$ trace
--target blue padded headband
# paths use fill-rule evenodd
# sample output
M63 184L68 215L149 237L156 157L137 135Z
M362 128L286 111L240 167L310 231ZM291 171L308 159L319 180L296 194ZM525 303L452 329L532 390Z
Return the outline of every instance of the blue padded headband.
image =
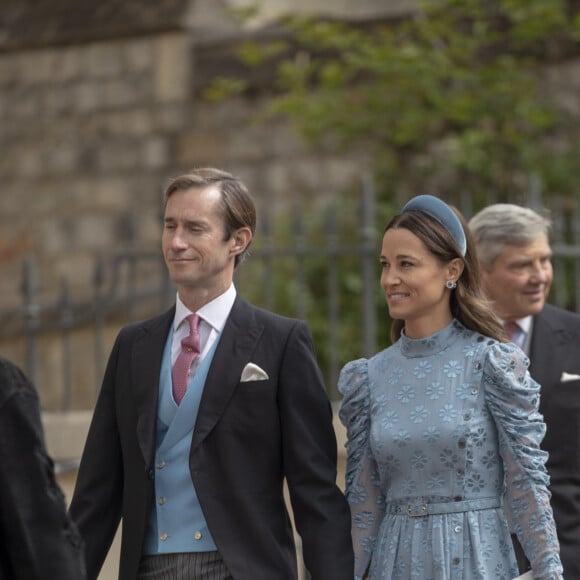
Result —
M440 199L431 195L418 195L405 204L400 213L412 210L421 211L436 219L440 224L444 226L451 235L461 252L462 256L465 256L467 245L465 233L458 217L448 205Z

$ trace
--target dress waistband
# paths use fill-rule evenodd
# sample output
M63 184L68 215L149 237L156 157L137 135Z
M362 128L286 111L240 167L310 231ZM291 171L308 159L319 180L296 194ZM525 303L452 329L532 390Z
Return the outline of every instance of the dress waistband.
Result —
M405 503L399 502L391 502L387 503L385 513L389 514L400 515L411 517L424 517L430 515L435 515L489 509L498 508L502 506L502 501L500 497L492 497L490 498L472 499L456 501L440 502L433 503L427 502L409 502Z

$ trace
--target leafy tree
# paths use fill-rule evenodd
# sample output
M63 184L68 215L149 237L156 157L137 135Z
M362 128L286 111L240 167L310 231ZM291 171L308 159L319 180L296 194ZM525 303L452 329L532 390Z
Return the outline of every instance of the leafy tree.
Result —
M290 119L312 146L344 152L367 152L375 171L378 195L378 233L401 202L416 193L433 193L457 204L465 193L474 211L488 201L492 191L498 200L515 199L539 181L545 191L568 194L577 193L580 174L578 121L561 109L543 80L548 66L579 55L580 21L577 2L561 0L433 0L426 2L408 19L366 23L352 23L290 17L284 22L288 34L282 40L245 42L238 53L247 70L238 78L217 78L205 96L222 99L236 93L255 94L256 69L275 78L275 87L261 116L281 115ZM341 295L340 362L361 356L360 313L357 309L362 279L355 263L342 262L339 283ZM314 333L324 369L329 363L326 277L324 259L309 261L305 278L308 290L308 319ZM296 276L290 265L279 264L272 282L281 310L291 302ZM385 320L385 304L379 288L377 268L376 320ZM355 225L346 223L342 240L356 244ZM377 324L379 346L387 345L387 324ZM322 231L320 216L313 218L314 231ZM343 216L349 221L354 213L344 207Z
M380 181L404 197L423 190L436 193L467 192L473 195L491 191L510 193L527 190L532 173L546 188L566 192L576 188L578 173L578 146L577 123L558 108L543 83L543 67L578 52L580 17L575 2L560 0L433 0L423 3L412 18L364 25L290 17L286 21L291 40L265 43L248 42L240 49L241 60L251 66L274 66L278 92L268 106L267 114L284 114L292 120L310 143L343 151L361 148L369 152ZM245 90L243 80L218 78L208 94L223 96L228 89Z

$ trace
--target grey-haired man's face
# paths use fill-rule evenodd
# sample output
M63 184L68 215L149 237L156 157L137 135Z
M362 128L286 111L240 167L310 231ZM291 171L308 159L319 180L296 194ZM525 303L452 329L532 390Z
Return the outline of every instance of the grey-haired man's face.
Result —
M513 320L536 314L542 309L549 292L553 277L553 272L551 260L552 253L547 236L542 235L527 245L506 245L502 254L495 262L490 272L482 269L482 280L486 294L492 301L494 310L499 317L505 320Z

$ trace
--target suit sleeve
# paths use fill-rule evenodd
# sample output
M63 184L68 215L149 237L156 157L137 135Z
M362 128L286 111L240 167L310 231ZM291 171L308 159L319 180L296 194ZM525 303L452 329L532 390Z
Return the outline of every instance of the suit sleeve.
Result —
M336 484L337 444L332 422L332 411L318 365L310 332L304 323L298 321L290 333L280 369L279 405L282 424L284 464L296 527L302 539L304 560L313 580L351 580L354 576L354 560L350 530L350 512L344 495Z
M88 580L96 580L113 540L121 518L123 486L123 472L121 448L115 409L115 380L119 348L119 339L117 339L110 356L84 448L70 509L70 514L78 527L85 544L85 554Z
M0 456L2 460L0 477L0 577L4 571L11 580L39 580L49 578L64 580L82 580L85 576L81 540L77 530L67 516L64 496L55 479L53 464L46 450L40 415L39 402L34 388L18 369L2 362L0 372ZM5 397L8 388L11 392Z

